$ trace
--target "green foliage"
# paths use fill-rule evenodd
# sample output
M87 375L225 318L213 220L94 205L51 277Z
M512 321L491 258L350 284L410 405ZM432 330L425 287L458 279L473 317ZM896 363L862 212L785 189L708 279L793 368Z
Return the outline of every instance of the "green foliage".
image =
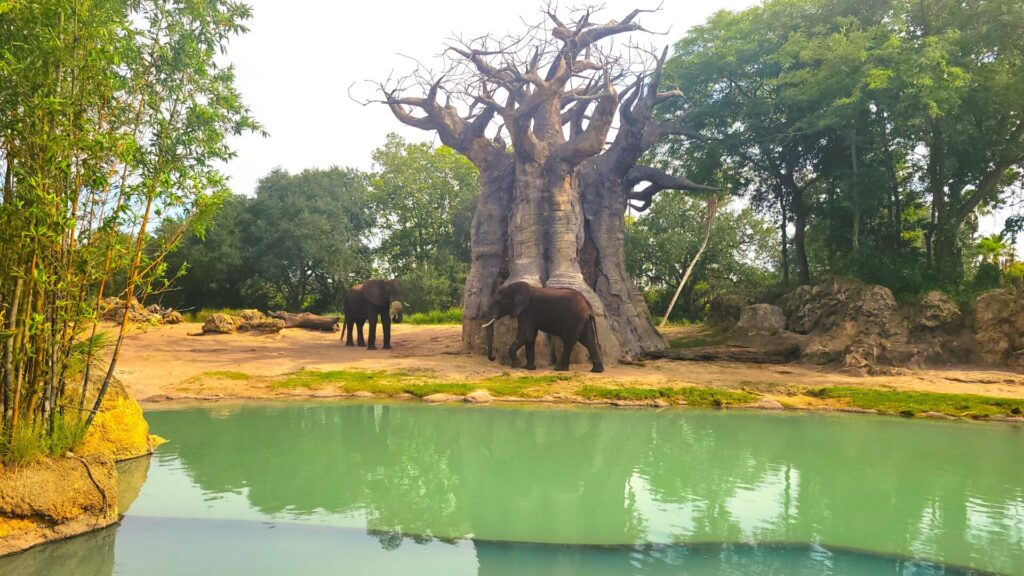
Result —
M828 387L806 393L819 398L846 400L850 405L860 408L877 410L881 413L911 415L934 412L952 416L975 418L1007 414L1018 415L1024 411L1024 400L965 394L951 394L850 387Z
M416 313L405 316L404 321L406 323L416 325L461 325L462 321L462 310L459 308L450 308L446 310L432 310L428 312Z
M189 231L202 234L227 195L226 180L218 168L233 156L227 137L259 129L235 91L233 70L216 62L231 38L244 31L250 8L230 0L200 0L184 3L114 0L56 1L3 3L0 9L0 222L0 314L8 337L0 365L0 380L12 383L0 392L0 436L15 460L28 453L35 434L57 452L74 443L76 436L64 425L65 390L81 391L105 341L96 336L96 304L106 295L144 299L168 288L167 255ZM154 224L172 214L176 223L153 237ZM123 323L108 358L115 362L126 330ZM96 396L94 409L101 402L107 381Z
M832 0L772 0L739 12L720 12L681 39L664 75L667 82L680 85L687 96L664 113L669 116L688 108L688 122L708 140L669 140L656 159L702 177L715 173L762 214L775 220L779 236L785 223L788 252L782 270L787 279L792 268L799 282L831 274L851 275L910 295L938 285L956 289L972 278L975 215L1011 202L1024 174L1024 103L1019 96L1024 87L1024 5L1016 0L974 3Z
M590 385L584 385L575 392L583 398L631 401L642 401L659 399L672 400L684 400L688 405L696 407L718 407L751 403L757 399L756 395L742 391L725 390L716 388L682 387L641 388L637 387L618 387L614 388Z
M777 282L774 231L749 208L732 208L727 205L720 208L707 248L695 268L673 312L673 319L702 319L709 300L722 292L756 287ZM703 240L706 208L703 200L678 192L661 192L646 215L628 221L625 246L627 270L645 291L652 312L664 311L681 277Z
M392 134L385 145L373 153L377 171L371 175L350 169L307 170L294 175L275 169L258 183L255 198L229 197L217 217L199 234L186 239L180 250L168 257L168 275L185 272L177 282L181 292L168 294L164 301L183 308L285 308L293 311L308 309L318 312L341 309L347 288L377 275L401 278L410 312L444 310L459 305L470 258L469 232L478 192L477 171L468 160L447 148L408 143ZM172 221L165 226L173 229L177 223Z
M210 371L202 374L198 378L209 378L222 380L239 381L248 381L254 378L250 375L242 372L234 371Z
M446 309L461 304L461 293L470 262L470 230L479 190L477 170L468 159L443 146L434 149L427 143L409 143L391 133L385 145L373 153L376 171L371 180L374 210L377 215L377 232L382 236L376 252L381 268L390 276L402 278L405 289L404 298L414 312Z
M0 459L4 464L16 467L26 465L47 457L59 457L81 444L85 436L86 429L82 420L59 414L55 419L53 429L33 426L20 426L14 431L13 436L0 439Z

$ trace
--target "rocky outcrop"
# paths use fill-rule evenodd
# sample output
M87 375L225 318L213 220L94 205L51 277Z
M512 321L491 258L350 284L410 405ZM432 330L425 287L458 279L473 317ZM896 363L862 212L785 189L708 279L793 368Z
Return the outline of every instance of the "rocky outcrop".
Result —
M736 325L736 330L744 336L757 336L768 337L778 335L785 331L787 320L781 308L770 304L754 304L743 308L739 319Z
M267 317L261 312L257 310L253 309L246 309L239 312L238 317L247 322L263 322L267 320Z
M747 306L755 303L754 298L748 294L736 293L729 293L716 296L709 302L708 309L707 320L708 324L718 327L733 327L739 320L743 309Z
M260 334L276 333L287 327L286 321L267 317L255 310L244 310L237 316L221 313L213 314L204 324L202 328L202 334L231 334L237 332L250 332Z
M801 354L802 359L821 364L837 363L848 369L870 373L878 366L916 362L914 352L901 344L906 342L907 328L892 292L887 288L875 285L866 285L853 280L836 278L815 286L802 286L782 298L781 306L786 315L788 329L794 332L810 335Z
M117 473L113 459L104 455L89 455L82 457L69 454L68 457L43 460L23 467L0 469L0 556L22 550L43 542L64 538L113 524L118 520L117 489Z
M974 328L977 354L980 360L986 363L1012 366L1018 368L1024 368L1024 296L1009 290L999 289L986 292L977 298L975 306Z
M244 322L241 318L221 313L216 313L206 320L202 328L203 334L228 334L235 333Z
M131 459L150 454L158 446L163 443L164 439L149 434L149 428L140 405L127 391L119 380L113 378L100 408L82 443L76 450L81 454L100 454L118 461ZM98 390L98 383L91 389Z
M466 395L465 402L475 404L487 404L493 402L495 399L488 390L478 389Z
M920 301L916 324L920 328L928 330L938 330L959 327L961 319L961 311L958 305L947 295L940 291L930 291L925 294Z
M141 303L133 300L128 309L128 321L134 323L163 324L176 324L183 321L182 315L177 311L154 304L144 308ZM99 308L99 315L100 319L117 323L122 322L126 309L124 301L116 297L109 297L101 301Z
M121 489L133 485L136 493L144 478L147 461L143 458L134 471L141 471L141 477L133 477L127 482L119 482L115 461L131 460L151 453L164 440L150 434L140 406L115 377L110 383L102 404L84 440L74 451L61 457L45 459L17 467L0 467L0 556L22 550L44 542L66 538L107 526L118 520L119 502L127 493ZM86 404L90 406L100 383L95 381Z

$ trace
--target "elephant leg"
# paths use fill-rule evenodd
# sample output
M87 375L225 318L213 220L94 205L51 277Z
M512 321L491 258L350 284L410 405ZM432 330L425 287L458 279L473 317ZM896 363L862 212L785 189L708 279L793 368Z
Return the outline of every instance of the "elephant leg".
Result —
M384 349L391 349L391 322L392 322L389 311L382 312L382 318L383 346Z
M367 344L364 338L364 330L365 320L359 320L357 324L358 324L358 337L357 344L359 347L363 347Z
M561 361L555 368L556 371L568 371L573 350L579 338L579 331L575 331L569 334L563 333L561 337L563 344L562 356Z
M580 341L588 350L588 354L592 363L592 368L591 372L599 373L604 371L603 363L601 357L597 344L597 339L592 323L583 330Z
M356 322L346 319L345 323L345 327L347 332L346 346L350 347L354 345L352 332ZM361 335L361 326L360 328L360 337Z
M547 336L547 340L548 344L550 365L553 367L557 366L558 362L557 355L555 349L555 336L549 333Z
M370 315L369 320L367 343L367 350L376 350L376 336L377 318L376 311Z
M536 329L531 336L526 341L525 345L526 363L525 368L529 370L536 370L535 353L535 349L537 333Z
M509 347L508 352L509 363L510 367L517 367L518 359L517 357L519 349L523 347L523 343L518 337L513 341Z

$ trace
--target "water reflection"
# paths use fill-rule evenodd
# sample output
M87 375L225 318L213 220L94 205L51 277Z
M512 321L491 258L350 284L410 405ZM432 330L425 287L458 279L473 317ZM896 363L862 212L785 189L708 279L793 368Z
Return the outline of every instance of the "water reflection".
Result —
M469 535L488 541L618 545L682 542L801 542L876 551L1004 571L1024 565L1024 462L1019 458L1020 428L877 418L680 411L543 410L522 408L465 409L458 406L346 405L246 407L216 412L196 410L150 414L153 430L173 440L158 452L158 462L133 514L286 520L362 527L388 550L398 549L406 536L421 543L437 538L450 541ZM187 495L197 487L202 497Z
M190 574L254 575L301 574L308 576L351 573L380 575L415 574L419 576L518 576L523 574L570 576L665 576L683 573L692 576L763 576L783 574L790 576L863 576L885 574L904 576L961 576L968 572L939 565L808 546L763 546L744 544L666 545L604 547L473 541L459 541L448 544L432 541L384 551L362 531L310 525L282 524L273 529L258 522L210 520L127 518L125 525L30 551L17 557L0 560L0 573L21 576L143 574L150 576Z

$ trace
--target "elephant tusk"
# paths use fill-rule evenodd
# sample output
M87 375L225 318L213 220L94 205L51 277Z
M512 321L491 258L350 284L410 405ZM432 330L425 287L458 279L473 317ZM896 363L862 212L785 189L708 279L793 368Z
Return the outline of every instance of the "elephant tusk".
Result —
M491 326L496 320L497 319L492 319L492 320L481 326L481 328L485 328Z

